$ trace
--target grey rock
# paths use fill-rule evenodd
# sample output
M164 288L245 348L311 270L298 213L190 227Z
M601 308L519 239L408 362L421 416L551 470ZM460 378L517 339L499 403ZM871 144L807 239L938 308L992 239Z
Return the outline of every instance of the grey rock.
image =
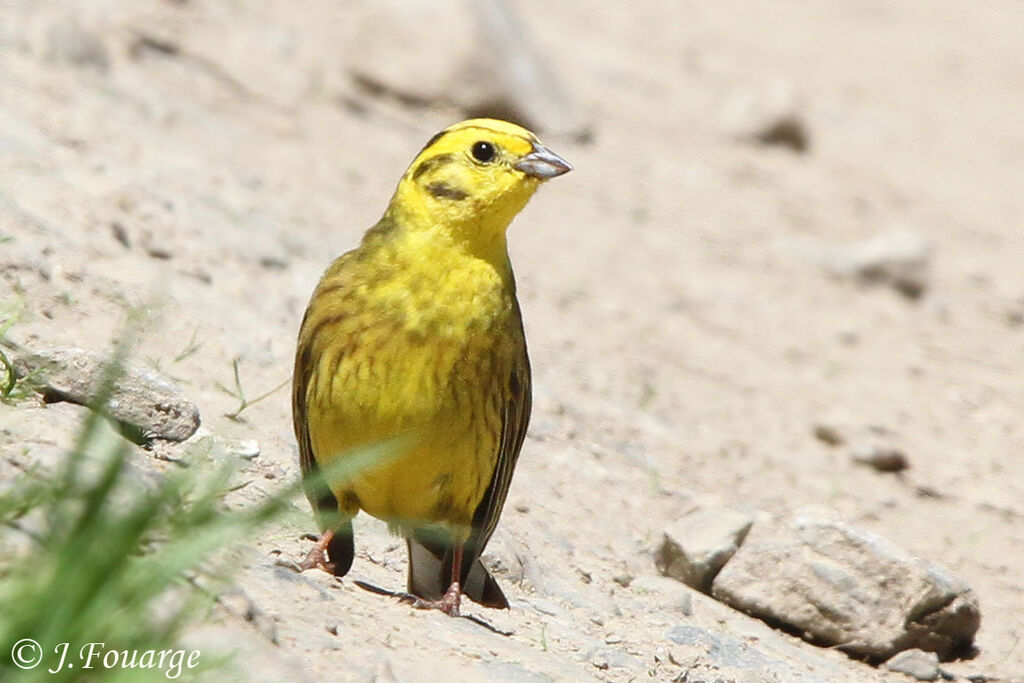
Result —
M721 507L700 508L687 515L664 531L662 540L655 552L655 564L659 572L704 592L709 592L715 576L736 551L751 527L753 519L750 515L733 509Z
M602 670L611 669L623 669L635 671L639 671L643 669L644 665L643 661L636 657L630 655L615 647L607 646L600 646L593 649L587 653L586 659L595 667Z
M727 676L727 680L791 681L795 683L823 683L829 679L802 669L808 662L801 661L800 669L788 660L792 656L780 656L725 633L716 633L696 626L682 625L671 628L665 637L673 643L690 649L682 656L685 661L690 657L691 651L696 651L705 664L712 663L717 674ZM828 671L833 668L826 661L816 662L818 670Z
M973 590L963 581L940 566L913 557L879 536L847 525L811 511L783 522L757 523L740 548L714 580L712 594L730 606L773 623L785 624L816 643L834 646L856 656L882 661L903 650L917 648L937 653L943 659L969 647L980 624L980 613Z
M677 581L667 577L652 575L640 575L631 583L630 588L639 595L649 595L655 598L656 609L659 611L680 613L684 616L690 616L693 610L692 589L681 584Z
M611 578L613 582L627 589L635 578L635 576L627 571L613 575Z
M259 442L253 439L236 439L211 432L201 426L187 441L184 446L165 442L157 442L151 445L150 450L159 458L175 462L184 462L190 464L204 464L236 460L252 461L262 453Z
M64 18L51 26L47 34L46 55L48 59L78 66L92 67L105 72L109 67L109 57L104 43L96 33L83 26L77 17L70 16Z
M258 441L254 439L229 439L221 437L222 444L228 455L245 460L250 460L254 459L260 455L261 451L260 445Z
M885 663L885 668L893 672L902 673L922 681L932 681L940 679L940 673L938 656L932 652L926 652L915 648L898 653Z
M117 379L107 400L106 410L111 417L119 422L127 436L138 441L157 439L180 441L188 439L199 428L200 416L197 406L182 396L170 380L158 372L130 367L126 367ZM20 376L31 376L34 383L43 387L44 398L49 402L64 401L91 407L97 401L108 366L108 358L79 348L64 348L37 352L20 351L14 361L15 368Z
M824 255L825 266L835 275L853 278L866 283L889 285L909 298L919 298L928 287L928 273L932 250L930 242L924 237L914 232L898 230L881 234L862 242L831 250Z
M784 80L777 80L763 86L745 88L734 93L727 101L723 113L723 127L731 135L742 140L768 145L787 147L796 152L806 152L810 145L810 132L802 107L791 82Z

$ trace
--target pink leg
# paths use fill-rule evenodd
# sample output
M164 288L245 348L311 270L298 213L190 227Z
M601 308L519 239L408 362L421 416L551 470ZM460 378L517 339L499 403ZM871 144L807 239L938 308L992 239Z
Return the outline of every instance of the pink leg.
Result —
M313 548L309 551L304 559L298 565L300 571L305 571L311 569L318 568L333 574L333 564L328 560L327 553L327 548L334 536L334 531L327 531L322 534L320 539Z
M413 602L413 606L420 609L437 609L452 617L460 617L460 607L462 594L459 580L461 569L463 551L461 544L454 547L452 566L452 573L453 581L443 597L438 600L429 601L421 599L417 599Z

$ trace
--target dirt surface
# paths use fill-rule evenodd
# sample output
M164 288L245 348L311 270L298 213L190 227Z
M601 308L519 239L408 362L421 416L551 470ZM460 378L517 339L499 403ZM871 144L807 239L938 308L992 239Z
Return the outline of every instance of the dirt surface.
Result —
M490 557L513 604L511 611L468 610L512 636L500 636L475 623L414 610L355 586L354 578L397 590L404 586L405 546L374 520L361 520L354 571L341 582L321 573L293 574L276 561L301 558L315 529L307 504L240 550L236 609L216 611L190 635L202 647L237 649L236 676L244 680L634 680L716 680L713 645L693 651L665 634L686 625L762 647L815 680L908 680L772 630L686 588L678 596L656 580L652 551L667 523L704 504L727 504L765 516L817 505L959 575L976 590L983 614L974 658L942 664L952 676L1024 681L1024 267L1024 150L1019 113L1024 110L1024 4L1004 2L835 2L595 3L515 2L538 54L575 108L572 121L549 121L542 139L577 168L542 189L509 231L534 369L535 405L531 427ZM432 133L472 112L457 98L427 102L357 83L355 57L344 48L366 3L115 0L5 2L0 5L0 302L24 311L11 336L30 346L108 349L130 305L152 311L134 361L170 375L202 412L203 435L259 441L260 455L242 466L247 485L232 504L253 501L299 476L287 387L229 419L239 402L217 386L232 386L235 358L246 395L253 398L289 379L298 323L320 271L379 217L401 172ZM923 291L918 298L830 275L819 254L897 230L911 231L931 244ZM77 409L0 404L0 449L24 457L58 450L76 426ZM877 441L905 453L909 470L882 473L855 461L856 444ZM807 137L804 151L753 139L782 112ZM755 664L742 680L799 680ZM139 448L136 459L154 470L174 466ZM460 40L431 33L437 59ZM188 443L160 451L181 456Z

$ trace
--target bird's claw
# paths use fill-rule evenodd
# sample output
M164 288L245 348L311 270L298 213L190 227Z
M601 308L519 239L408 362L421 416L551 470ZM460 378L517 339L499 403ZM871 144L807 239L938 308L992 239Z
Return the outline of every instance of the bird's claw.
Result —
M401 601L409 603L413 607L417 609L435 609L441 611L451 617L457 617L461 616L460 610L461 598L461 590L458 582L454 582L449 588L442 598L435 600L428 600L409 594L402 596Z
M301 572L317 568L334 575L335 564L329 561L327 554L326 549L331 540L332 535L327 531L310 550L301 562L294 564L295 571Z

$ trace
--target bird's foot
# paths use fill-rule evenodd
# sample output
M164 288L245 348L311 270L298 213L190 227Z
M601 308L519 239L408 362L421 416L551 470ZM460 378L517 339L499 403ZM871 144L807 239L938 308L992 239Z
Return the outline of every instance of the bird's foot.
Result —
M436 609L443 612L451 617L457 617L461 616L460 612L461 596L462 595L460 586L458 582L453 582L443 597L437 600L427 600L414 596L408 596L408 600L414 608L421 609Z
M301 562L296 565L297 571L302 572L311 569L319 568L331 574L334 574L335 565L329 561L327 553L327 548L333 538L334 534L332 531L326 531L312 548Z

